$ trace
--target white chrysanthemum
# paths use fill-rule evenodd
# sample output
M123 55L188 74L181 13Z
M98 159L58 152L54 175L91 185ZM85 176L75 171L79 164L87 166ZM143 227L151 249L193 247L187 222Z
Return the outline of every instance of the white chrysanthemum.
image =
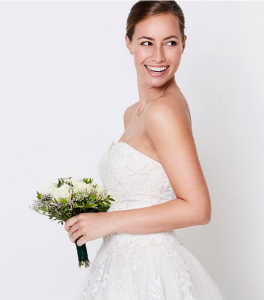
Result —
M82 181L77 181L77 180L71 183L73 183L73 188L75 193L82 192L90 192L91 190L91 186L90 184L86 184L86 183Z
M77 179L73 178L68 181L71 181L73 185L75 185L81 182L83 182L83 179Z
M97 183L96 189L96 193L100 195L101 193L103 195L105 193L105 189L101 184Z
M55 190L53 194L54 198L57 198L55 199L59 200L59 198L67 198L71 197L71 189L69 185L67 184L63 184L61 187L57 188L55 188Z
M55 191L56 187L53 185L51 186L50 186L46 188L42 191L42 194L46 194L51 193L53 195Z

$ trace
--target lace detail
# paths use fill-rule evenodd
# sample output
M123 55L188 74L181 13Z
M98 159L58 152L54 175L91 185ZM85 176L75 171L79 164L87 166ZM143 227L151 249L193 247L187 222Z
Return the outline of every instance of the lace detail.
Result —
M144 268L144 253L149 251L148 248L151 247L156 251L160 252L158 256L165 259L170 259L172 263L167 264L173 267L183 294L185 296L184 300L190 299L195 300L190 290L193 285L190 280L189 267L184 261L179 252L177 247L183 246L173 231L166 231L157 233L138 235L132 235L120 233L111 234L103 238L103 242L97 254L96 260L90 267L91 269L82 292L77 300L91 299L86 297L88 292L92 300L103 300L103 290L107 283L109 277L108 268L111 264L116 265L118 260L121 260L121 268L119 274L114 280L117 281L120 299L129 300L139 299L138 288L136 279L138 273L141 273ZM154 300L165 299L164 287L159 273L153 283L151 280L148 287L148 300Z
M119 292L120 290L121 299L133 299L138 300L138 288L136 284L135 279L134 273L138 272L139 268L142 268L142 262L140 259L142 255L142 250L139 246L139 240L135 237L130 237L129 240L122 245L122 241L121 244L118 248L118 256L123 256L123 261L122 268L118 282Z
M164 287L159 274L156 278L155 281L151 284L149 285L148 290L148 300L165 300Z
M107 280L109 276L105 271L105 266L106 265L102 264L97 275L96 275L94 279L95 279L93 285L92 293L93 299L98 300L102 299L102 290L106 285Z
M168 245L167 251L164 258L172 260L175 273L176 275L177 273L177 280L180 287L185 297L184 300L188 300L193 299L191 300L196 300L193 295L191 291L191 289L193 286L193 284L190 279L190 267L186 264L184 260L180 254L179 251L174 245L170 244L171 245Z
M111 203L111 205L108 211L125 210L146 207L163 203L176 198L175 194L165 171L160 163L139 152L126 143L121 142L114 144L112 141L112 144L108 150L103 156L98 165L98 170L104 187L108 189L108 193L117 201Z

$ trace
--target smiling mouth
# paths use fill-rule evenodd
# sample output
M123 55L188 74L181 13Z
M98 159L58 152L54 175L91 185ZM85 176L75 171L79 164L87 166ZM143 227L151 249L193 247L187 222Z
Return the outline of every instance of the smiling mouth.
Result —
M149 71L156 72L156 73L163 72L169 67L169 65L164 67L150 67L146 65L144 65Z

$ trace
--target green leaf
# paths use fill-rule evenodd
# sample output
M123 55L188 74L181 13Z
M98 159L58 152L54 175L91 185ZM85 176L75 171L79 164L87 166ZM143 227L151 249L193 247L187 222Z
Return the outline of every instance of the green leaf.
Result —
M65 198L61 198L60 201L60 203L65 204L67 203L67 199Z

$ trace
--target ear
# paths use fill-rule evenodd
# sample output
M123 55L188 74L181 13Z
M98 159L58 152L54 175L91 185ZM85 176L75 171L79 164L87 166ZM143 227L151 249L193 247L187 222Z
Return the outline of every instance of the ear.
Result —
M184 35L184 39L183 44L182 52L183 54L186 44L187 35Z
M125 35L125 38L126 46L131 54L133 53L132 47L132 43L127 35Z

